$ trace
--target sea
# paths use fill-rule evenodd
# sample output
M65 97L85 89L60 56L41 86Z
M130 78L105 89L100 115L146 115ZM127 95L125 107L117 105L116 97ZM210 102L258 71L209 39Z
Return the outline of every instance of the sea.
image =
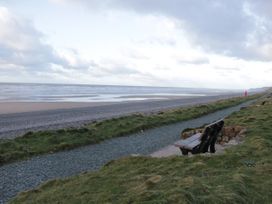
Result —
M225 90L189 88L171 87L158 87L136 86L126 86L104 85L91 85L57 84L39 84L17 83L0 83L0 102L112 102L135 101L155 99L167 99L175 97L202 97L210 95L218 95L224 93L229 93L230 91Z

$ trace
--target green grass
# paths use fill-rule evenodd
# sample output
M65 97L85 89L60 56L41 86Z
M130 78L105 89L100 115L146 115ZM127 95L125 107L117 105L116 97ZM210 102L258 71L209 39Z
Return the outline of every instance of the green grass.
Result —
M0 140L0 165L10 162L25 159L37 155L72 149L80 146L97 143L110 138L117 137L164 125L187 120L201 116L218 110L237 105L248 100L260 97L260 95L256 95L246 98L242 97L234 98L226 100L222 100L205 105L200 105L192 107L174 109L153 114L135 114L128 116L101 121L93 123L82 128L66 129L48 131L30 132L20 137L9 140Z
M86 173L63 180L54 180L46 183L37 189L19 194L10 204L25 203L31 204L38 203L42 204L61 203L69 204L78 203L161 203L208 203L206 204L231 203L243 204L257 203L267 204L272 202L272 158L271 154L272 146L272 99L268 99L271 101L262 106L257 105L253 105L238 112L226 119L226 125L241 125L247 128L245 140L243 144L227 149L225 154L211 157L207 157L199 155L192 158L180 157L173 157L160 159L156 158L142 157L130 157L110 162L97 172Z

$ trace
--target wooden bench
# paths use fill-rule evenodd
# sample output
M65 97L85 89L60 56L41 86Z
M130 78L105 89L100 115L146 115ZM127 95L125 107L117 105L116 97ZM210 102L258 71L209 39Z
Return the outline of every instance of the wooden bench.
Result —
M215 144L218 136L222 129L224 125L224 123L223 119L222 119L206 126L203 132L204 133L198 133L186 139L184 139L177 141L174 145L177 147L179 147L183 155L188 155L189 151L193 154L206 153L210 149L210 153L215 153Z

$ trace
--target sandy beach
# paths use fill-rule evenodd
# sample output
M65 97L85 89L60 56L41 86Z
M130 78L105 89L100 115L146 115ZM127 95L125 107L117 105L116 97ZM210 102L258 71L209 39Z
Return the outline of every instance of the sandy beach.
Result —
M20 113L27 112L43 111L50 110L64 109L79 108L89 107L105 105L111 103L105 103L99 102L101 103L87 102L0 102L0 114Z
M162 110L199 104L203 104L222 99L230 98L238 95L232 94L230 95L224 95L200 97L195 97L166 100L154 100L136 101L117 103L86 103L54 102L50 103L46 102L38 103L18 102L7 103L9 102L0 103L0 138L13 138L21 135L29 131L33 131L73 127L77 127L92 121L110 118L140 112L145 113L156 112Z
M131 100L120 102L12 102L0 102L0 115L3 114L17 113L32 112L40 111L55 110L65 109L82 108L91 107L102 106L106 105L119 104L143 102L159 101L166 100L187 99L198 98L201 96L190 96L168 95L170 96L164 95L137 95L133 96L129 96L125 98L131 99Z

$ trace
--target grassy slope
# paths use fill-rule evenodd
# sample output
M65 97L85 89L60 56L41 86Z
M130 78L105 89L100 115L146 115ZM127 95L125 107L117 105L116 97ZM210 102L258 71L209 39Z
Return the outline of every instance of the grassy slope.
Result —
M232 125L241 125L247 127L248 131L244 143L240 145L228 149L226 154L211 157L197 156L192 158L180 157L173 157L161 159L141 157L126 158L111 162L98 172L82 174L65 180L57 180L51 181L43 185L38 189L20 194L12 203L97 203L210 203L237 203L241 204L256 203L271 203L272 197L272 158L271 154L272 146L272 101L270 98L270 103L263 106L252 106L234 114L226 120L227 124Z
M208 104L185 108L181 108L149 115L137 114L103 121L91 124L83 128L66 129L51 131L30 132L21 137L10 140L0 140L0 165L13 161L20 160L36 155L71 149L84 145L97 143L104 140L125 135L147 129L163 125L169 124L194 118L222 109L233 106L254 98L260 97L260 95L256 95L246 98L234 98L226 100L222 100Z

